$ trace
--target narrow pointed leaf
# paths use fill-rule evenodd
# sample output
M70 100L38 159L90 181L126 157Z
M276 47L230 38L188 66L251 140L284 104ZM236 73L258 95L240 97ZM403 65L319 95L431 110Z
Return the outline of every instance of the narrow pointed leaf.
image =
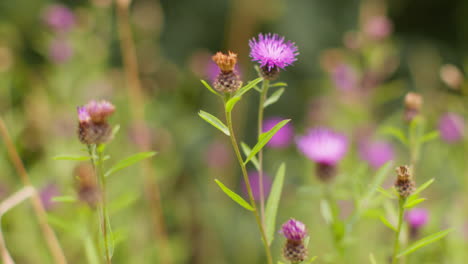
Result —
M393 163L392 161L389 161L381 167L379 169L374 177L374 178L370 186L369 185L369 190L365 196L364 195L363 201L368 202L370 201L377 190L379 186L381 186L388 174L390 170Z
M270 84L269 87L283 87L288 86L288 84L284 82L275 82L277 83Z
M434 178L433 178L429 180L415 190L415 192L411 195L413 196L417 195L430 186L435 180Z
M155 153L157 152L142 152L130 156L124 159L123 159L109 169L104 175L106 177L116 172L132 165L144 159L149 158L157 154Z
M202 80L201 81L202 83L209 91L218 96L222 96L214 90L206 81Z
M421 198L413 200L409 202L407 202L405 203L404 208L410 209L411 208L426 200L425 198Z
M90 156L74 155L60 155L52 157L54 158L52 159L56 160L66 160L83 161L90 160L91 158Z
M250 155L251 151L251 149L246 143L242 142L241 143L241 147L244 154L247 158ZM251 160L257 170L259 170L259 163L257 158L255 157L254 156Z
M240 196L231 190L218 180L216 178L215 181L225 194L227 195L234 201L246 209L250 211L254 211L254 208L246 201Z
M407 255L419 249L420 248L435 242L443 238L448 234L454 230L453 228L445 230L444 230L428 236L417 241L410 246L406 249L397 255L397 258Z
M241 98L242 97L238 97L236 96L231 98L227 101L226 106L226 110L227 112L231 112L234 107L236 104Z
M273 128L266 132L261 134L257 143L254 147L244 163L245 164L246 164L262 149L277 132L285 125L291 120L287 119L280 122L273 127Z
M227 127L224 123L214 116L204 111L200 110L199 115L200 117L213 126L221 131L228 136L231 136Z
M331 208L327 200L321 200L320 203L320 209L322 216L327 224L329 224L333 223L333 216Z
M267 99L264 103L263 107L266 108L266 107L275 103L279 100L282 94L283 94L285 90L286 89L282 88L276 91L268 98Z
M377 263L373 254L374 253L370 253L369 256L369 257L371 264L377 264Z
M235 97L240 97L251 89L255 87L255 86L263 80L263 78L258 78L251 81L246 85L242 87L236 92Z
M314 262L314 261L319 257L315 256L313 257L304 263L306 264L310 264Z
M276 228L276 219L277 213L282 191L284 180L286 167L284 163L282 163L279 168L276 174L266 205L265 217L266 233L268 243L270 246L273 240Z
M438 139L439 135L439 132L437 131L433 131L431 132L430 132L424 135L420 140L421 143L425 143L433 140Z
M396 199L397 197L390 192L386 190L380 186L378 186L377 189L378 193L379 192L388 198L392 199Z
M399 140L399 141L405 145L408 145L408 140L405 135L400 129L394 127L386 126L388 127L383 127L380 132L381 133L383 134L392 136Z
M66 195L68 196L60 196L52 197L51 201L52 200L54 202L63 202L67 203L76 202L77 200L78 199L74 196Z
M94 242L91 235L87 234L89 235L86 235L84 240L85 246L84 244L86 256L89 264L100 264L99 259L96 247L95 248Z
M397 232L397 230L385 217L381 215L379 218L384 225L385 225L394 231Z

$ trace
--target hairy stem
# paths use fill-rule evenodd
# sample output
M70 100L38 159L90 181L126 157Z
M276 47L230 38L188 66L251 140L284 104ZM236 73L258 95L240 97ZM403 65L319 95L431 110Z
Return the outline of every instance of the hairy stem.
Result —
M402 227L404 213L405 209L404 206L406 199L407 198L400 197L399 202L399 213L397 231L395 237L393 254L392 257L392 264L397 264L398 262L397 257L396 257L399 251L400 243L400 235Z
M249 196L250 204L254 210L253 211L258 227L260 231L268 262L268 264L273 264L273 261L270 249L268 245L266 234L258 211L252 191L247 172L245 165L242 158L234 132L232 122L231 113L225 110L226 120L230 134L230 137L232 145L240 166L242 171L243 176L247 191Z
M258 165L259 180L260 202L260 213L263 226L265 222L265 202L263 180L263 147L258 154L258 161L259 167ZM258 112L258 139L263 132L263 130L264 104L267 96L269 85L269 81L264 79L260 96Z
M47 214L42 203L40 198L36 191L31 197L31 202L39 224L41 230L48 247L56 264L67 264L67 260L59 242L53 230L49 224L47 220ZM16 170L19 175L22 182L25 187L32 186L29 176L19 155L8 132L8 130L4 122L3 118L0 117L0 134L4 142L11 160Z

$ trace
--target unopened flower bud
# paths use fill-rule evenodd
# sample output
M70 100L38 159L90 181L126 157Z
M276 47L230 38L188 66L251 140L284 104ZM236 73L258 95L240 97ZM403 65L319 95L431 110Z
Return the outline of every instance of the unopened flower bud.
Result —
M115 112L115 107L110 103L106 101L102 101L98 102L94 101L90 101L87 105L78 108L78 118L79 122L78 133L79 140L84 144L90 145L91 144L99 144L108 142L111 138L112 130L111 126L107 122L107 118Z
M216 90L220 92L234 92L242 86L242 82L239 76L235 70L235 66L237 62L237 54L230 52L227 54L223 54L222 52L218 52L211 58L218 66L221 71L215 79L213 85Z
M404 119L409 122L410 121L416 116L419 114L422 107L423 101L423 99L421 95L417 93L410 92L408 93L407 93L404 100L405 110L404 115Z
M395 183L395 187L400 196L401 197L406 198L412 194L414 192L415 188L415 183L411 174L411 172L410 168L406 165L404 166L400 166L396 168L397 175L397 179Z
M75 186L77 193L79 199L84 202L88 204L91 208L95 208L99 201L100 197L100 193L94 173L93 167L88 163L80 163L75 169L73 174L76 181Z
M462 84L464 80L464 77L461 71L455 66L451 64L445 64L447 65L443 65L440 69L440 77L443 82L450 88L454 90L458 90Z

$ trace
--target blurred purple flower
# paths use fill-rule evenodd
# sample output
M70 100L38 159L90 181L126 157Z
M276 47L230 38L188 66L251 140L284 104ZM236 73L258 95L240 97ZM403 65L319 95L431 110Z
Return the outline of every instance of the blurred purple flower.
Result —
M296 143L300 151L310 159L320 164L329 165L333 166L341 160L347 152L348 142L347 138L343 134L337 133L326 128L322 128L318 128L310 129L305 135L298 138Z
M63 5L59 4L54 4L47 7L43 15L43 19L46 24L54 30L60 32L66 32L70 30L75 24L75 16L72 11L67 7Z
M281 228L280 233L284 235L287 240L298 241L302 241L307 235L307 230L305 224L297 220L291 218L291 219L286 222L282 225L282 230Z
M248 174L253 196L256 201L260 200L260 178L258 172L254 171L250 171ZM267 174L263 173L263 178L262 176L263 184L263 191L264 197L268 197L271 187L272 184L271 179ZM242 190L245 196L248 197L248 194L246 186L244 182L242 184Z
M293 127L291 123L288 123L280 129L271 139L267 144L267 146L274 148L284 148L290 145L294 135L294 132ZM268 131L273 128L273 127L284 119L279 117L274 117L264 120L262 129L264 133L265 132Z
M449 143L454 143L460 141L464 137L465 123L463 116L455 113L447 113L439 119L438 127L441 138L445 141Z
M231 161L231 154L230 150L226 144L221 141L217 140L216 140L209 145L205 152L204 157L206 163L210 168L214 168L221 169L228 167Z
M374 39L379 40L383 39L387 37L392 33L393 27L392 22L385 16L374 16L376 17L372 17L367 20L364 26L364 32L370 37Z
M49 57L51 61L58 64L67 62L73 55L73 50L71 46L67 41L67 40L60 38L55 38L57 39L53 39L49 45Z
M426 209L420 208L416 208L409 211L405 214L405 219L412 228L417 229L418 229L425 225L428 221L429 217L429 213Z
M58 188L56 184L50 183L41 189L39 193L39 196L43 205L46 211L47 210L48 211L53 209L55 205L55 203L52 199L52 198L57 196L60 194Z
M393 147L389 142L383 141L374 141L364 141L359 144L359 152L360 156L363 160L367 161L369 165L375 169L379 168L381 166L394 158L394 151Z
M343 91L348 91L353 89L356 88L359 80L357 74L354 69L350 66L346 64L339 64L334 68L332 72L332 76L331 76L334 84L337 88Z
M266 67L269 71L274 68L278 68L283 69L291 64L297 60L298 50L294 43L290 41L285 42L284 37L281 37L276 34L267 33L269 34L258 34L258 40L254 38L249 41L249 45L251 50L250 55L253 61L260 63L260 67Z

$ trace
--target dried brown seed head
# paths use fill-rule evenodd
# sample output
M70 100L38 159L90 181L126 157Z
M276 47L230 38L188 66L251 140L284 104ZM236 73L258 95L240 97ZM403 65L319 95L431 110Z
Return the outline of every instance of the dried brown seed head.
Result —
M221 71L225 73L232 72L237 62L237 54L230 51L229 50L228 54L224 54L221 52L217 52L212 58L213 61L217 64Z

